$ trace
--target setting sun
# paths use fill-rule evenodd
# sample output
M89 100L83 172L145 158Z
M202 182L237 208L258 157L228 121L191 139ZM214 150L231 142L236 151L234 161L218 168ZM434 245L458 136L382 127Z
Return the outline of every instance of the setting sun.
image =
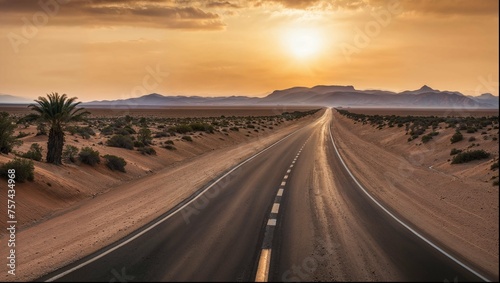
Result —
M292 29L285 33L285 45L289 52L295 57L299 59L303 59L311 57L315 55L320 51L322 43L321 36L318 30L310 28L299 28L297 29Z

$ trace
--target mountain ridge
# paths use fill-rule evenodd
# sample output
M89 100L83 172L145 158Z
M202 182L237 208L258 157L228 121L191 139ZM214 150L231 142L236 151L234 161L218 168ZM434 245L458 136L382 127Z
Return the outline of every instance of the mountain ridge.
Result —
M0 93L0 103L11 104L25 104L32 103L33 101L26 98L12 95L4 94Z
M351 85L318 85L311 87L300 86L279 90L275 90L264 97L234 96L207 97L201 96L185 96L181 95L167 96L156 93L152 93L138 97L114 100L105 100L85 102L80 105L85 106L137 107L144 106L150 107L159 106L163 107L174 106L258 106L291 105L325 106L334 107L383 107L414 108L479 108L492 109L500 107L498 97L488 93L484 93L478 96L468 96L456 91L441 91L424 84L420 89L397 92L375 89L359 90ZM0 103L16 103L5 101L1 97L9 98L11 102L15 96L5 95L0 94ZM28 99L20 98L26 101L20 103L31 103Z

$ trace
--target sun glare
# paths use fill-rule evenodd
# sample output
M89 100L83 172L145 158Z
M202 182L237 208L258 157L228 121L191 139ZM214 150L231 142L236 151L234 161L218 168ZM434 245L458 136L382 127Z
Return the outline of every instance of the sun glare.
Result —
M313 29L309 28L297 28L288 31L285 34L284 42L286 47L293 56L300 59L304 59L309 58L317 54L321 48L322 43L321 36L318 30Z

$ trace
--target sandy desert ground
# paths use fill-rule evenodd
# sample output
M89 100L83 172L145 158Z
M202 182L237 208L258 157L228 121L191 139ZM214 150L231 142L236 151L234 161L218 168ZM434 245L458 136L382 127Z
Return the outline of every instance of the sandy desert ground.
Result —
M17 280L31 280L95 251L121 238L167 211L219 174L259 150L321 115L322 111L295 121L285 121L271 129L259 124L259 132L248 129L237 131L218 131L213 134L203 133L190 133L194 142L183 141L180 135L154 139L155 156L145 156L134 150L110 147L102 144L108 137L97 135L84 140L78 135L67 135L66 142L77 147L91 146L99 150L101 154L114 154L127 160L127 173L112 172L103 164L93 167L81 164L51 165L36 161L35 182L20 184L17 188L19 218L22 228L18 233L19 243L30 243L21 245L18 250L19 263ZM380 130L370 125L363 125L341 115L334 110L333 132L338 146L350 169L370 192L389 207L432 239L477 264L479 268L498 279L498 187L492 186L492 177L498 178L498 170L489 170L494 158L498 159L498 140L492 140L492 134L498 136L498 130L489 131L487 141L480 132L465 135L464 141L451 145L449 141L454 129L438 128L440 134L428 143L422 144L419 138L408 143L404 129L395 127ZM182 109L195 118L207 115L234 117L233 124L250 113L262 115L276 115L284 111L306 110L302 109L252 109L248 110L218 109L216 113L206 109ZM484 149L492 154L490 159L463 164L451 165L449 152L452 147L466 149L472 144L467 140L471 136L476 137L476 148ZM22 139L25 143L16 150L27 151L31 143L38 142L45 148L46 136L35 136L36 128L19 126L19 130L30 134ZM418 115L422 113L447 114L443 112L414 112L406 110L355 109L356 113L387 115ZM124 115L104 111L91 109L93 116L102 119L112 119ZM160 146L167 140L173 140L177 150L169 151ZM139 118L145 115L139 111L130 111L125 114ZM159 117L163 110L149 109L152 117ZM0 164L12 158L12 154L8 156L0 156ZM469 114L481 116L492 111ZM6 195L1 195L0 202L6 202ZM172 118L168 113L162 118Z
M498 180L498 169L490 170L491 165L498 160L498 129L489 131L487 140L483 140L481 132L464 134L464 140L452 145L450 139L454 132L453 128L445 129L444 125L438 129L439 135L429 142L424 144L419 139L409 142L404 129L393 127L380 130L368 124L357 123L334 110L333 134L342 156L353 173L371 193L403 218L433 239L478 265L479 269L484 270L498 279L499 251L499 201L498 186L492 185L492 179ZM485 150L491 154L490 158L463 164L450 164L450 148L466 149L472 144L467 140L472 136L476 138L477 148ZM353 112L374 115L411 115L416 115L430 112L424 111L414 113L400 110L348 109ZM473 114L482 116L484 112ZM497 140L493 140L492 136L496 136Z
M116 112L111 109L88 109L91 114L88 119L98 121L107 121L111 125L117 118L129 115L136 118L167 119L166 123L179 123L176 118L193 117L191 118L228 116L236 120L229 123L238 123L242 121L246 121L246 117L255 117L255 128L242 129L238 131L229 130L230 126L221 127L212 134L201 131L186 133L195 141L191 142L181 139L185 135L178 134L174 136L158 137L153 139L153 147L158 154L146 157L135 150L106 146L106 142L112 135L104 135L93 125L96 135L84 139L77 133L72 135L66 132L65 145L71 145L78 148L89 147L99 151L100 155L112 154L124 158L127 162L126 173L111 171L102 163L93 167L83 164L65 162L64 166L54 166L41 162L35 162L35 181L17 185L20 194L16 195L20 205L18 219L23 227L35 223L41 219L49 217L57 211L83 199L101 194L121 183L143 177L165 167L210 151L229 146L253 139L259 139L289 125L291 121L276 122L261 121L260 117L279 115L285 111L308 110L312 108L274 108L270 107L258 108L237 108L233 107L217 108L196 107L196 108L156 109L138 109ZM45 159L47 136L36 136L36 125L30 125L26 127L18 125L15 136L22 132L28 135L19 139L24 143L14 149L18 152L27 152L33 143L38 143L43 149L43 155ZM18 117L28 114L30 110L23 107L1 107L0 109ZM149 128L153 133L164 132L165 128L159 129L160 123L150 122ZM172 141L176 150L168 150L163 147L166 141ZM0 156L0 163L5 163L15 156L11 154L7 156ZM1 195L0 201L6 200L6 195ZM5 225L5 219L0 219L0 225ZM137 131L140 126L133 126Z
M354 113L359 113L369 115L391 115L404 116L408 115L419 116L444 116L465 117L470 116L474 117L489 116L499 116L499 109L478 109L458 108L454 109L452 108L448 109L430 108L395 108L389 109L385 108L365 108L357 107L359 108L352 107L354 108L342 108L348 111Z
M313 115L291 121L284 121L272 127L257 123L255 128L236 131L217 131L213 133L191 133L194 142L184 141L179 135L154 139L154 145L157 155L145 156L135 150L111 147L99 143L109 138L98 134L85 140L77 135L66 135L66 144L79 147L90 146L100 151L100 155L111 154L123 157L127 162L126 173L111 171L102 163L93 167L83 164L65 163L62 167L35 161L35 181L18 184L16 197L18 218L21 228L16 235L20 246L17 250L18 262L16 280L33 280L46 273L91 253L127 235L170 209L189 196L202 186L226 170L257 151L269 145L321 115L324 111L320 111ZM229 116L244 117L250 113L262 115L279 115L283 112L305 109L285 109L268 108L245 110L231 109L227 112L220 109L215 113L203 109L187 110L190 116L203 117L212 113L218 117L222 115ZM36 126L20 126L16 133L23 131L30 134L22 139L24 143L17 150L24 153L31 144L37 142L45 149L47 136L35 136ZM167 140L173 140L177 150L171 151L159 146ZM13 154L0 156L0 164L13 158ZM103 115L117 117L122 115L103 111ZM6 203L6 195L2 194L0 201ZM140 110L127 115L140 115ZM154 110L157 116L164 110ZM13 280L6 275L2 280ZM3 218L2 226L7 225ZM5 234L0 239L4 242Z
M279 115L284 112L299 111L306 111L315 108L308 106L289 106L284 105L280 106L216 106L212 107L202 106L187 106L165 107L132 108L122 107L115 107L111 108L103 107L85 107L85 109L91 113L92 117L122 117L128 115L136 117L150 117L173 118L184 118L189 117L193 118L202 117L218 117L222 115L229 117L232 116L240 117L251 116L258 116ZM31 112L29 108L25 105L14 105L0 104L0 112L4 111L14 115L24 115Z

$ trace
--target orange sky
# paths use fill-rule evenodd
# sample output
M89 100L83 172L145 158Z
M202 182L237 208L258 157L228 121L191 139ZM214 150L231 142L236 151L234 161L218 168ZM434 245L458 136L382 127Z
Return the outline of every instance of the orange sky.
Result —
M455 90L472 96L487 92L498 95L499 57L498 0L461 1L441 0L401 0L397 1L363 0L354 1L340 0L327 1L315 0L262 0L240 1L227 0L199 1L175 0L122 1L114 0L42 0L43 5L33 0L0 0L0 93L33 98L51 92L66 93L83 101L128 98L155 92L167 95L205 95L210 96L233 95L263 96L276 89L323 84L353 85L358 89L384 89L396 91L416 89L425 84L440 90Z

